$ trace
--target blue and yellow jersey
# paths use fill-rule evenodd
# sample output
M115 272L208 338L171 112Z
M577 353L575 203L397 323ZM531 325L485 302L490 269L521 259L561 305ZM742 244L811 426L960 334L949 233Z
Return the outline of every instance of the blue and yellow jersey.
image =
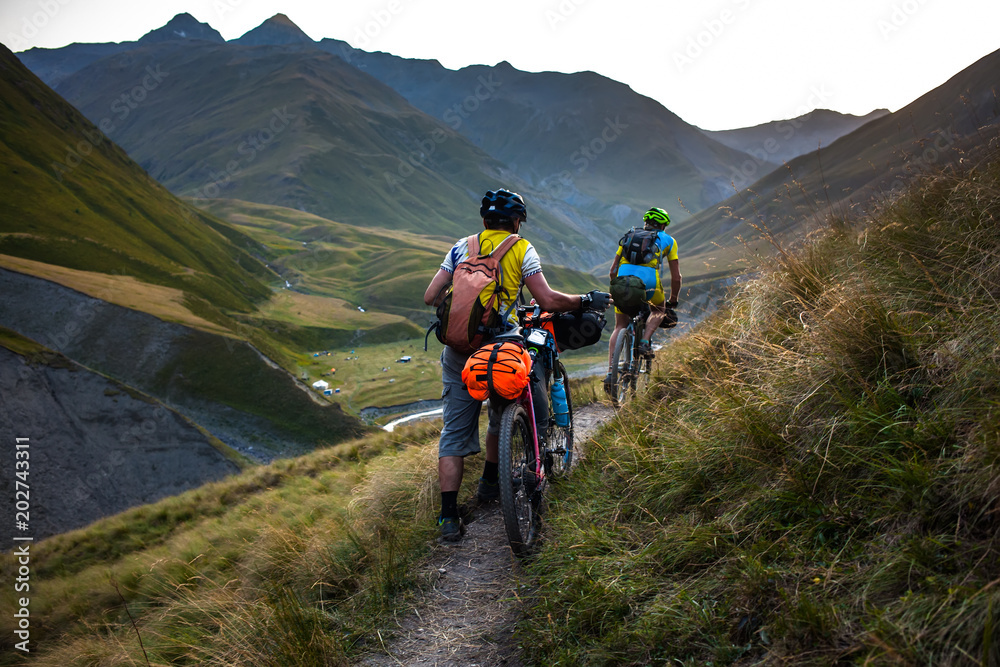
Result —
M678 260L677 241L663 231L659 231L657 235L657 245L660 251L651 261L641 264L630 264L622 255L623 247L619 246L616 256L620 261L617 274L623 276L634 275L642 279L647 289L647 297L655 303L662 301L662 290L660 276L661 261L664 257L668 260Z

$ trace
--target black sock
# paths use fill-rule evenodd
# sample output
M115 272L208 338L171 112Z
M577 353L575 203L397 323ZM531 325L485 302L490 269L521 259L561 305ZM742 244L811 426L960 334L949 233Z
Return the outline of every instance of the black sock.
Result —
M497 462L491 462L487 460L485 463L482 478L487 482L493 484L498 482L499 475L498 471L499 465Z
M441 492L442 502L441 518L459 517L459 515L457 503L458 491Z

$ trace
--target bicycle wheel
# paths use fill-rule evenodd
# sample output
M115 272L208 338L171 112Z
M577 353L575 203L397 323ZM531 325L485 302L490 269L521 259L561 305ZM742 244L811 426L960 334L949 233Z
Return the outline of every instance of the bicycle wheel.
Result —
M626 328L621 331L617 340L613 357L611 370L612 381L609 389L614 406L619 407L628 400L629 394L634 380L632 376L632 363L635 338L631 328Z
M546 455L546 472L555 480L565 477L570 471L573 455L573 408L569 380L562 362L560 360L557 364L557 372L563 379L569 418L568 426L562 427L555 425L550 431Z
M500 502L506 531L512 551L518 556L528 555L535 545L540 531L540 519L538 512L541 495L539 481L534 471L534 449L532 430L526 410L518 402L507 406L502 414L499 434Z

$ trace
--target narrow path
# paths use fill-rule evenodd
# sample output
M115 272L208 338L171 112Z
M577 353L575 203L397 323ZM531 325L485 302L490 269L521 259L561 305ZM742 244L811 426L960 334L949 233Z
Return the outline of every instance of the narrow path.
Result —
M368 656L358 663L359 667L492 667L496 666L521 667L520 650L513 638L513 628L520 615L518 602L520 565L508 546L499 504L495 502L475 509L463 541L456 546L437 545L421 568L435 582L409 612L397 618L387 619L381 635L384 652ZM613 409L606 405L592 404L574 412L575 446L577 457L583 456L591 437L598 427L613 416Z

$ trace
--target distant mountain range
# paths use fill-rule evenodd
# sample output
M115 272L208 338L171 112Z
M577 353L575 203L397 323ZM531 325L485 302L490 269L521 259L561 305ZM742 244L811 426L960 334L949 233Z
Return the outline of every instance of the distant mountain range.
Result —
M820 149L788 161L787 166L775 170L746 185L720 205L705 209L692 219L683 223L676 233L687 241L687 251L695 260L718 266L732 266L743 250L720 251L719 240L739 236L747 240L761 237L756 228L764 227L778 238L791 240L815 228L831 215L848 219L870 209L873 200L885 200L902 191L914 174L944 167L959 159L973 159L978 150L997 140L1000 130L1000 50L977 61L938 87L894 113L882 115Z
M366 226L393 226L452 238L470 229L482 191L505 184L526 195L532 219L531 235L547 261L602 273L623 226L637 224L640 213L653 204L668 208L677 221L724 199L731 190L733 167L754 158L683 121L660 104L596 73L526 73L505 64L448 70L437 63L361 51L333 38L315 42L280 13L229 44L208 26L183 13L137 41L111 45L71 45L62 49L32 49L19 55L26 64L97 124L107 118L114 127L109 136L174 193L195 198L223 197L291 207L345 223ZM150 72L172 73L143 101L120 99ZM282 132L268 133L271 122Z
M823 109L817 109L796 118L760 124L752 127L720 131L702 130L705 134L735 150L749 154L753 160L735 166L732 173L734 181L738 187L751 183L787 161L827 146L834 141L871 121L889 114L887 109L878 109L864 116L856 116Z

